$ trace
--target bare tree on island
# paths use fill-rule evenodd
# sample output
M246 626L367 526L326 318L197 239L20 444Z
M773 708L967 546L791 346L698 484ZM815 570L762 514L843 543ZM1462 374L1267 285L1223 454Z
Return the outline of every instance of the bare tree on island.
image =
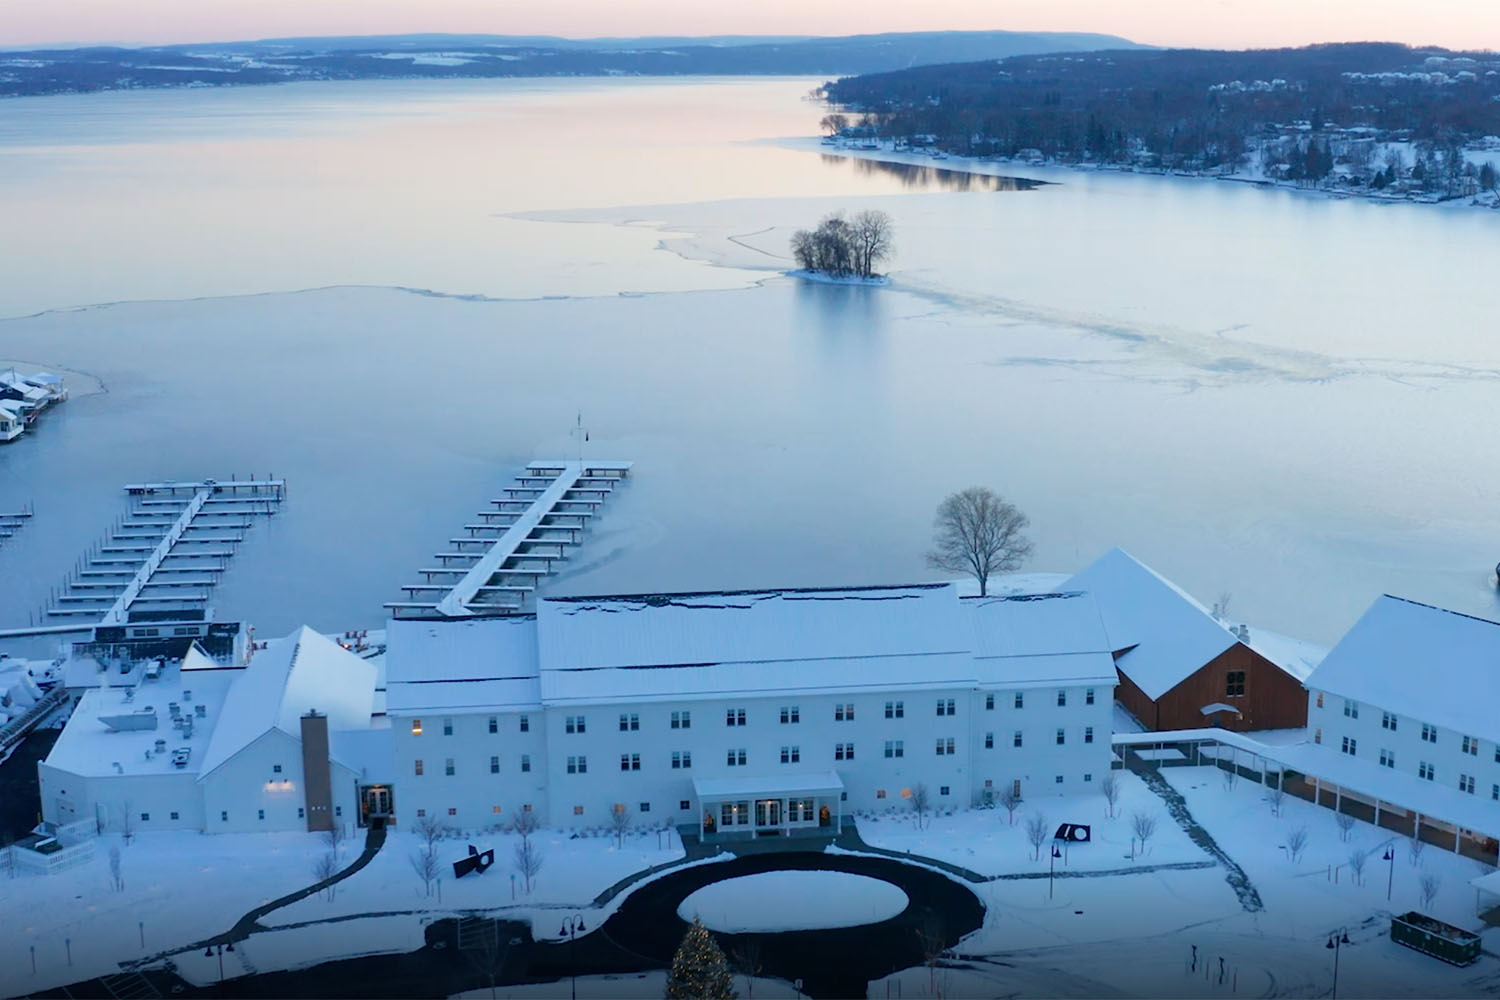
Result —
M986 487L973 486L948 496L939 506L934 524L934 550L928 554L928 563L936 568L954 572L968 572L978 581L981 596L986 596L990 575L1017 569L1032 552L1034 545L1022 534L1030 520L1014 506Z
M869 278L875 275L874 268L889 257L893 248L893 232L890 217L884 212L871 210L858 213L852 220L846 220L842 213L833 213L825 217L814 231L796 230L790 241L792 253L799 267L808 272L824 273L837 278Z

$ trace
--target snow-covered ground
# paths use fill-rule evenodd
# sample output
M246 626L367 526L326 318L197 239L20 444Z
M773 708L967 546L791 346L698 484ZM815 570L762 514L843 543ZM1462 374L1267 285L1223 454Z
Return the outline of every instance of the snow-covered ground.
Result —
M1091 825L1093 842L1070 846L1056 864L1056 871L1104 871L1212 860L1172 820L1161 800L1130 772L1116 771L1120 794L1112 819L1107 813L1107 802L1102 793L1079 796L1038 798L1026 801L1016 810L1013 824L1004 808L956 810L930 816L919 831L914 813L899 811L857 818L859 834L869 846L921 855L956 865L988 877L1048 872L1050 856L1045 847L1036 860L1026 834L1027 822L1039 816L1046 821L1047 845L1058 825L1065 822ZM1144 850L1132 847L1134 818L1138 814L1155 820L1155 830L1147 839Z
M879 879L844 872L799 870L767 872L714 882L688 895L678 907L677 915L687 922L698 916L712 930L725 933L768 932L856 926L884 921L903 912L910 901L905 892L895 885ZM795 908L786 906L789 899L798 900Z
M95 842L95 858L84 866L50 876L19 873L13 878L0 877L0 993L10 997L118 971L118 964L175 948L223 931L250 909L315 881L312 871L314 859L327 850L320 836L302 833L202 835L193 832L138 833L127 847L116 834L103 836ZM109 866L110 847L119 845L124 891L113 889ZM31 948L35 947L37 973L31 973Z

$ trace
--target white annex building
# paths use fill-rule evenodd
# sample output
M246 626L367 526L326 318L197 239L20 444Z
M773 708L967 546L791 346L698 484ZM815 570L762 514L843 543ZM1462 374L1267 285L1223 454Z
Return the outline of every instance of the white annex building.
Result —
M91 819L104 828L126 831L194 829L212 832L319 829L356 816L360 785L370 784L372 768L384 779L389 763L389 734L374 711L377 668L324 636L305 628L268 644L242 668L220 666L193 647L181 662L151 663L131 672L129 684L88 687L47 759L38 765L43 819L59 825Z
M934 805L968 806L1014 788L1027 798L1078 791L1108 774L1115 671L1095 602L1080 593L962 599L953 583L909 586L543 599L534 616L451 621L393 620L387 637L387 698L395 755L391 796L401 822L428 816L466 829L506 822L515 810L530 810L551 826L604 825L613 810L698 826L705 836L837 827L851 809L905 808L913 790L924 786Z

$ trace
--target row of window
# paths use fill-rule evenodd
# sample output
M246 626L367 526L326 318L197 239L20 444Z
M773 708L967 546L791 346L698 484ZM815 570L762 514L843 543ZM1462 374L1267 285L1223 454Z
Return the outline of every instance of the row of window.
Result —
M585 715L568 715L564 721L565 733L580 734L587 732L587 720ZM619 732L640 731L639 713L620 713L618 721ZM670 729L691 729L691 710L671 711ZM857 715L853 703L841 703L834 706L834 721L854 721ZM726 726L734 727L747 725L747 711L743 708L726 709ZM798 724L800 720L800 706L781 706L778 717L782 724ZM938 716L956 716L956 699L948 698L936 700L935 711ZM885 718L905 718L905 706L902 700L885 702L884 712ZM443 736L453 736L454 722L453 717L444 717L441 723ZM411 734L420 736L424 732L422 720L414 717L411 723ZM499 716L489 716L487 732L494 734L499 732ZM1014 692L1013 705L1016 709L1024 708L1025 692ZM518 715L519 732L529 732L529 715ZM1063 707L1067 706L1067 690L1057 690L1056 705ZM1084 694L1085 705L1095 705L1095 690L1089 687ZM994 710L996 696L992 693L985 695L985 710ZM1241 670L1241 690L1243 686L1243 674Z
M1474 756L1479 755L1480 741L1478 737L1460 735L1461 752ZM1420 740L1434 745L1438 744L1438 726L1426 723L1420 723ZM1399 717L1391 712L1382 711L1381 728L1394 732L1399 731ZM1359 716L1360 703L1350 699L1343 699L1342 713L1345 717L1357 720ZM1324 693L1318 692L1316 696L1316 705L1320 708L1324 707ZM1494 748L1494 760L1500 764L1500 742Z
M444 775L453 777L456 773L456 759L451 757L444 760ZM526 773L532 770L530 754L519 754L520 771ZM501 770L499 755L491 755L489 759L489 774L499 774ZM425 772L425 759L418 758L413 760L415 776L423 776ZM571 769L568 773L574 773Z

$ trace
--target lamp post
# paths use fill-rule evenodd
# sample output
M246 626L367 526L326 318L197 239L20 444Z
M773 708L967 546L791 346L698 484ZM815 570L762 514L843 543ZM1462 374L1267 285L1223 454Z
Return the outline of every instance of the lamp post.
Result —
M576 951L574 944L577 935L586 931L586 927L580 914L575 914L564 919L559 934L569 938L569 953L571 977L571 994L572 1000L576 1000Z
M1334 951L1333 985L1331 995L1331 1000L1337 1000L1337 983L1340 951L1342 946L1350 943L1347 933L1347 927L1339 929L1329 937L1325 947Z
M1388 889L1387 898L1389 902L1392 896L1393 877L1395 853L1394 845L1390 843L1387 847L1383 856L1383 860L1387 860L1390 864L1388 876Z
M218 957L219 979L221 983L224 978L223 955L226 950L231 953L234 953L233 942L215 944L211 944L205 948L204 957L213 957L216 953Z
M1057 848L1056 844L1052 844L1049 862L1049 899L1053 899L1054 891L1055 869L1055 861L1061 856L1061 852Z

